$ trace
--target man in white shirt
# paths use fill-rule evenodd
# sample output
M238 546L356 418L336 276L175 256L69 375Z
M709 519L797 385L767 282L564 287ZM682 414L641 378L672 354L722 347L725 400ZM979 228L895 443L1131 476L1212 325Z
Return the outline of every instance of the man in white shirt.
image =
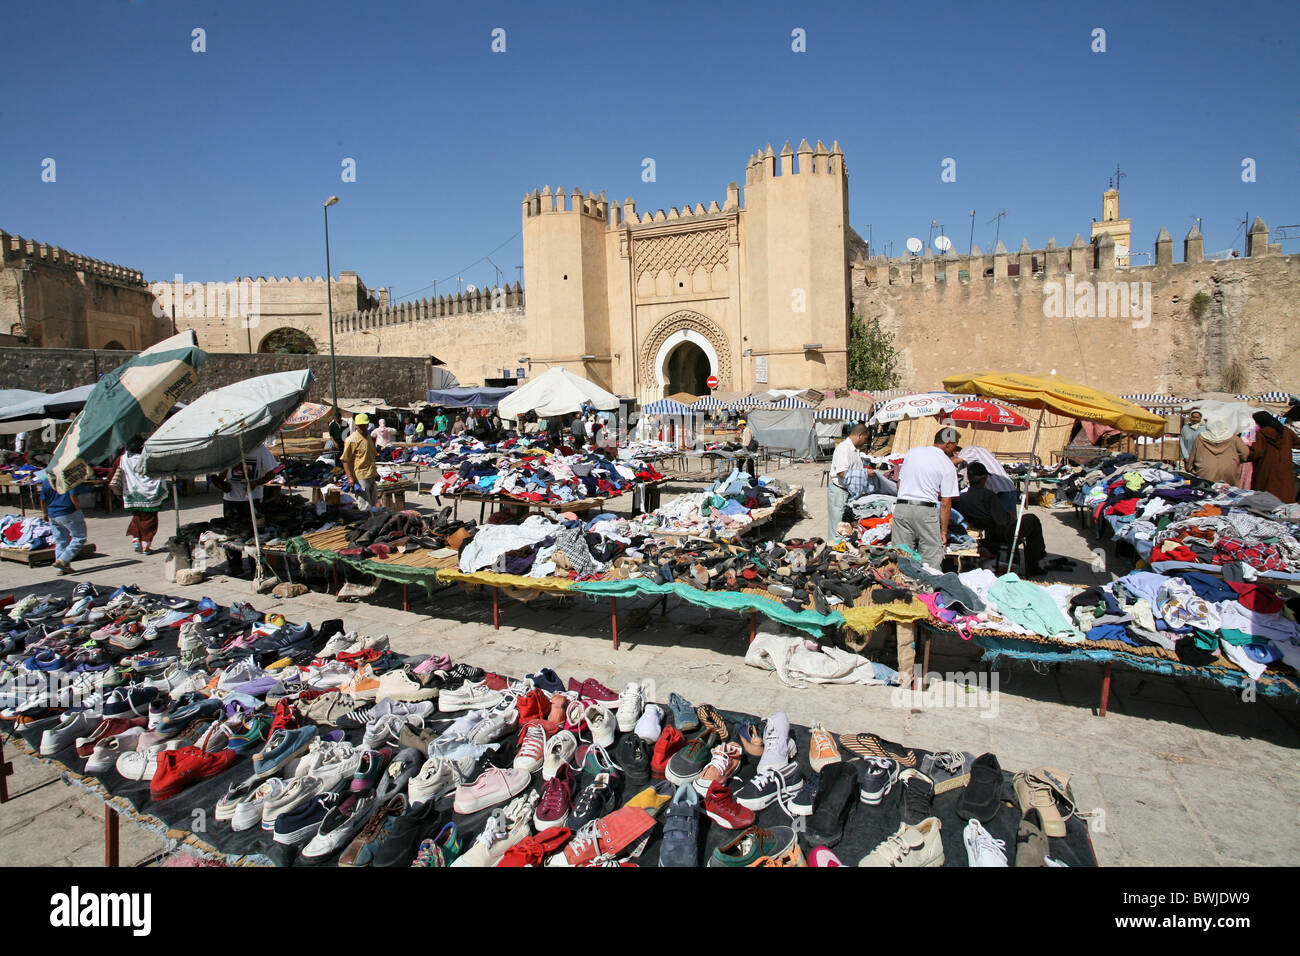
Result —
M867 428L860 423L854 425L850 431L849 436L837 445L832 456L828 480L828 530L827 541L834 541L837 537L837 527L843 518L844 510L850 497L850 493L845 482L845 476L848 470L862 468L861 447L867 443Z
M938 432L933 445L914 448L906 454L902 463L897 502L892 521L892 541L919 552L925 564L940 571L946 550L949 520L953 502L959 495L957 473L951 458L959 444L960 434L955 428L945 427Z
M251 521L248 504L250 492L254 502L262 502L264 485L278 474L279 464L268 448L260 443L256 448L246 453L241 463L228 470L225 476L212 476L216 485L223 493L223 515L228 526L241 525ZM240 577L243 572L243 553L241 547L226 547L225 551L229 576Z

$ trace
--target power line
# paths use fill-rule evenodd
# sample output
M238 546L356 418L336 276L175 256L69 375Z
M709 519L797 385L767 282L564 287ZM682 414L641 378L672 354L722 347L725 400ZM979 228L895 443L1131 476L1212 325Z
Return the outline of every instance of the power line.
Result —
M401 302L429 289L434 289L439 284L458 278L474 266L489 260L488 257L521 236L522 229L484 255L462 268L454 271L447 276L437 280L419 289L403 294L395 299L390 297L390 305Z

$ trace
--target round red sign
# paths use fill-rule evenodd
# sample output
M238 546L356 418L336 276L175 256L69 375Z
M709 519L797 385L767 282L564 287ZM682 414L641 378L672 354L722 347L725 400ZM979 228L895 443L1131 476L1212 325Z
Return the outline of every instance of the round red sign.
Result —
M719 380L716 376L712 376L712 375L707 378L706 383L709 389L716 389L719 384Z

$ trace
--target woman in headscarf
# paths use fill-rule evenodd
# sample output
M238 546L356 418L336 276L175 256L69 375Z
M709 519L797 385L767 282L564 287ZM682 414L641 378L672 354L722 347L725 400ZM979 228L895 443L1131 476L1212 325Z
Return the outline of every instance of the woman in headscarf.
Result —
M145 473L143 466L143 439L138 436L129 440L110 483L110 487L122 495L124 509L133 516L126 530L127 535L135 538L134 552L148 554L158 529L158 511L165 505L169 492L168 483L163 479L152 478Z
M392 444L396 438L396 430L388 426L385 419L378 419L378 427L373 431L376 448L382 448Z
M1240 480L1240 465L1249 459L1250 450L1236 433L1231 415L1207 413L1201 430L1192 445L1187 469L1198 476L1213 482L1221 482L1236 486Z
M1186 466L1190 461L1191 453L1196 439L1202 429L1202 413L1198 410L1192 410L1188 416L1186 423L1181 430L1179 442L1180 457Z
M1270 492L1286 504L1297 502L1295 471L1293 465L1292 450L1295 444L1294 434L1271 414L1261 411L1254 413L1253 417L1259 428L1248 459L1254 464L1252 490Z

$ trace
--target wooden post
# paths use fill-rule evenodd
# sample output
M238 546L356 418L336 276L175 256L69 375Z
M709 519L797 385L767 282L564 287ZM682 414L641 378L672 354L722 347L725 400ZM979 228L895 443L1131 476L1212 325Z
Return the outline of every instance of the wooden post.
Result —
M105 866L109 868L119 868L119 815L117 811L106 804L105 829Z
M500 624L499 599L499 588L493 586L493 620L494 628L499 630Z
M925 691L925 681L929 671L930 652L932 640L932 634L928 631L925 632L924 639L923 664L921 678L921 690Z
M14 773L12 762L5 759L3 734L0 734L0 803L8 802L9 798L7 778Z
M408 592L409 584L404 581L402 590L403 596L403 611L409 611L409 597Z
M618 630L617 626L618 622L618 612L617 597L611 599L612 641L613 649L617 650L619 646Z
M1108 661L1105 665L1104 669L1102 685L1102 691L1099 709L1099 716L1103 717L1106 716L1111 683L1112 669L1112 663Z
M757 622L757 611L750 611L750 623L749 642L752 643L756 636Z
M900 686L908 686L909 682L913 689L917 689L914 673L915 657L915 623L910 621L896 623L897 654L899 669L902 679Z

